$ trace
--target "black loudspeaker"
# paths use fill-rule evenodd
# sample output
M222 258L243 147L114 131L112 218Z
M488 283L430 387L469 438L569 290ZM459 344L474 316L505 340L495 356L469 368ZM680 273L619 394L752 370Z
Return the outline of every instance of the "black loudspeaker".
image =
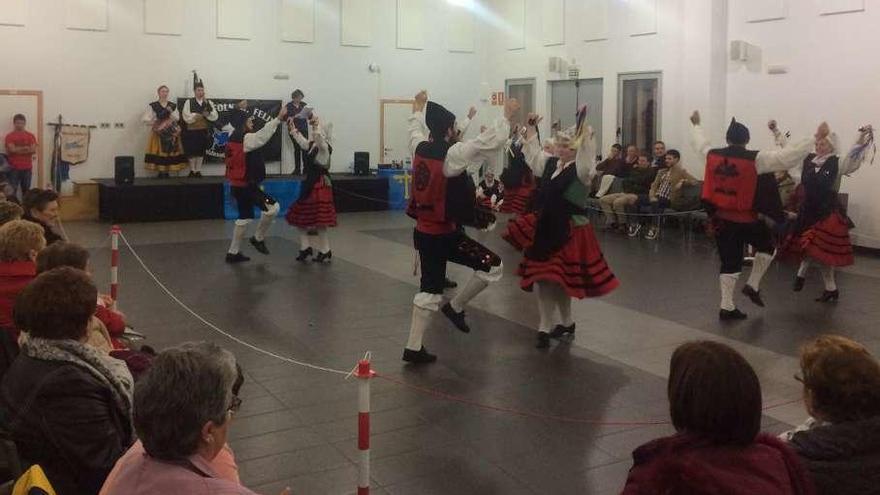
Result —
M370 157L369 152L354 152L354 165L353 169L354 175L366 176L370 174Z
M117 185L131 185L134 181L134 157L130 156L115 156L114 180Z

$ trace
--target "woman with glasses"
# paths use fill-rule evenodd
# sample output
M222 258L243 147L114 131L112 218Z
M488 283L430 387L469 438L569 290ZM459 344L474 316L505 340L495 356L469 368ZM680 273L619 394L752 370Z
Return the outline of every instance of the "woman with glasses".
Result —
M800 357L801 371L795 378L803 384L804 401L809 418L804 424L782 436L799 455L814 479L818 493L842 495L876 493L880 484L880 363L863 345L842 336L826 335L817 338L802 347Z
M233 355L215 344L207 343L188 343L164 351L158 355L151 368L139 381L134 396L134 426L140 440L116 464L101 491L101 495L164 495L183 494L192 495L225 494L254 495L252 491L242 486L217 466L229 452L226 443L233 417L242 404L238 394L244 379ZM281 493L289 495L289 489Z

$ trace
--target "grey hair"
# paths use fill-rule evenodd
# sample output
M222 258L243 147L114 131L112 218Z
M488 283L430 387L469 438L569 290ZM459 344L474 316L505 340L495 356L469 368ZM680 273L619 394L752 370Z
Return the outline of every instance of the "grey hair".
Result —
M221 426L226 420L233 394L232 390L239 374L233 354L213 343L200 342L184 344L165 350L156 357L151 367L135 386L133 410L134 427L147 453L154 458L171 461L184 459L196 453L201 439L201 429L209 420Z

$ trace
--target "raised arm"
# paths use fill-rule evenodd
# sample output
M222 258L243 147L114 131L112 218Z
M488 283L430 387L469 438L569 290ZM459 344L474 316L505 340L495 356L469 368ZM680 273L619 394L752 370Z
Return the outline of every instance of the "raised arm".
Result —
M595 137L593 128L587 123L586 116L588 110L586 104L578 112L582 114L581 129L577 132L580 139L580 143L576 153L575 163L579 180L585 185L589 185L596 163L596 152Z
M869 158L873 159L874 153L873 129L870 124L861 128L855 142L846 154L840 158L839 176L850 175L859 169Z
M712 147L701 125L701 117L699 111L694 111L690 118L691 124L690 143L694 151L700 154L704 159Z
M429 134L429 130L426 124L424 110L427 103L427 92L422 89L414 98L413 107L413 111L408 120L408 128L410 136L410 154L414 155L419 144L428 140Z
M264 125L259 131L245 134L243 140L244 152L250 152L263 146L272 138L280 122L279 118L275 117Z
M315 124L310 131L315 145L318 150L315 161L326 168L329 167L330 161L329 143L325 134L325 129L315 117Z
M830 133L830 129L827 123L822 122L818 128L816 133L813 138L805 138L787 146L783 149L765 150L758 152L756 159L756 166L758 174L787 170L801 165L804 159L813 151L816 141L828 137Z
M296 127L294 123L291 120L288 125L288 129L289 133L294 139L300 147L305 150L308 150L309 146L309 142Z
M546 164L551 155L544 152L542 146L537 137L537 127L543 118L531 113L527 118L527 127L525 136L522 140L522 151L526 163L536 177L542 177Z
M776 120L770 120L768 123L768 127L774 137L774 141L777 146L781 148L785 148L788 144L789 140L788 134L782 133L779 128Z
M462 136L465 134L473 121L473 117L475 116L477 112L476 108L472 106L469 110L467 116L465 118L458 122L458 130Z
M489 162L495 164L497 152L503 147L507 140L510 128L508 118L499 118L488 128L474 139L456 143L449 148L444 165L444 176L453 177L461 174L473 163Z

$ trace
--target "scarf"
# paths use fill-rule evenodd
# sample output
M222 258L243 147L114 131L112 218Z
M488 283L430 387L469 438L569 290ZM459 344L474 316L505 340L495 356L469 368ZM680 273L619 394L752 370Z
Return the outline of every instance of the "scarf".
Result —
M119 408L131 422L134 380L124 361L113 358L90 346L74 340L61 340L38 338L30 336L23 344L21 351L31 358L49 361L58 361L71 363L85 370L100 381L108 386L113 396L114 401Z

